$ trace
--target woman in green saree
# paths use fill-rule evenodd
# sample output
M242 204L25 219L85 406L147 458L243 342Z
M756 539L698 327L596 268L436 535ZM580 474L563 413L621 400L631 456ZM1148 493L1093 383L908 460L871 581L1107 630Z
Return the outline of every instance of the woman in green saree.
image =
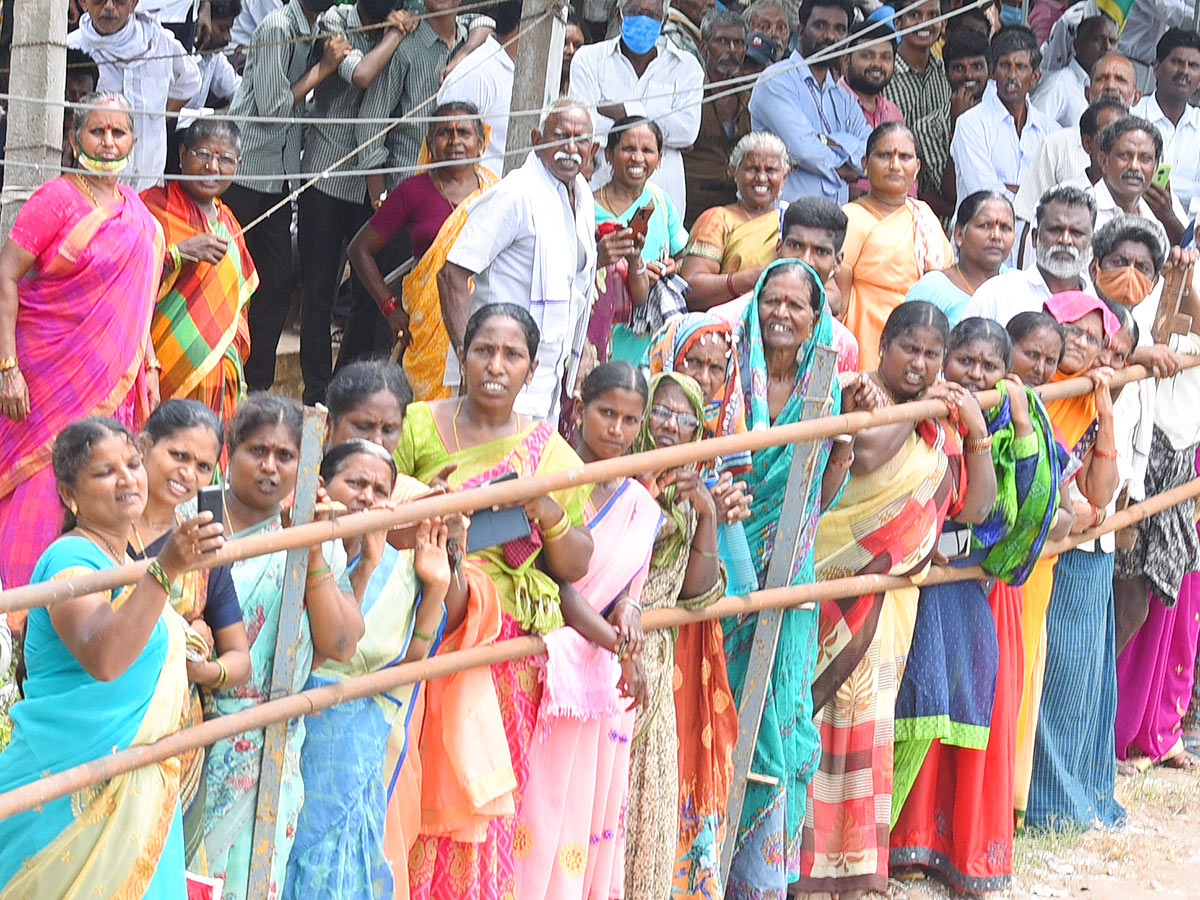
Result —
M275 532L285 527L280 502L295 490L299 461L302 413L295 400L258 392L243 402L229 426L227 444L229 455L227 488L223 497L226 525L233 538ZM209 873L225 880L223 900L246 900L264 732L259 730L216 742L208 754L204 846ZM287 552L281 551L234 562L232 572L250 644L251 675L247 684L234 690L210 691L204 699L207 719L251 708L267 701L272 693L271 677L281 616ZM289 692L301 691L313 668L326 658L345 662L352 657L365 626L355 597L345 595L335 583L319 544L310 548L295 674ZM268 900L274 900L282 887L304 792L299 762L305 731L304 718L289 721Z

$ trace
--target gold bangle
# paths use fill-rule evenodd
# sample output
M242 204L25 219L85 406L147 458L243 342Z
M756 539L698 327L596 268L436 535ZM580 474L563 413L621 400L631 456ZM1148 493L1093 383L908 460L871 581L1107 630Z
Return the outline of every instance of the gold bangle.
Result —
M560 519L552 526L548 529L543 529L543 540L550 543L560 540L571 530L572 526L568 515L564 512Z
M16 356L11 356L0 359L0 373L5 373L18 368L18 360Z
M172 582L159 561L156 559L151 561L147 568L146 572L157 582L169 596L172 589Z
M994 438L990 434L980 438L967 438L964 442L964 452L969 455L981 455L990 452Z
M223 688L228 682L228 673L226 668L219 658L213 660L218 667L220 673L217 680L212 686L215 689Z

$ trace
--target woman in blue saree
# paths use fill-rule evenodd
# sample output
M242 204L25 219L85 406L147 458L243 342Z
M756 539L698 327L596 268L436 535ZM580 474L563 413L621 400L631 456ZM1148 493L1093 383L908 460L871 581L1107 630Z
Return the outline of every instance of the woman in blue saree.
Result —
M181 727L187 712L188 682L183 621L167 601L170 587L206 551L220 547L222 530L207 513L176 528L150 569L132 586L78 597L30 611L25 649L28 672L24 699L12 708L13 740L0 757L0 791L6 791L123 748L150 743ZM0 821L0 897L10 900L21 898L109 897L182 898L186 897L182 826L179 803L181 765L177 757L120 775ZM132 433L114 420L91 416L67 426L56 440L51 458L61 500L67 508L63 534L41 555L32 577L33 583L70 578L128 562L124 549L146 501L147 479Z
M379 695L345 702L307 717L301 763L306 789L284 888L284 897L327 896L350 900L376 900L395 896L392 870L384 851L385 811L407 752L408 726L419 684L409 684ZM381 532L325 545L330 567L341 589L360 599L366 630L353 657L347 662L326 661L308 678L307 690L426 657L436 646L444 627L455 628L465 612L465 589L452 584L446 548L448 527L439 519L424 521L417 529L415 550L397 550ZM395 464L388 449L359 438L331 447L321 463L321 478L326 497L353 512L395 507L390 500L396 481Z

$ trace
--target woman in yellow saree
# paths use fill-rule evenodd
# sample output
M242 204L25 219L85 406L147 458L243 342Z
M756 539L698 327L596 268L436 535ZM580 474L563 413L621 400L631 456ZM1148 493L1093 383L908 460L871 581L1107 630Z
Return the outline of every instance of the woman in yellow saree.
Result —
M162 227L173 267L163 278L151 324L151 335L162 370L160 377L160 399L195 399L207 405L227 424L246 393L243 365L250 348L245 309L260 280L241 233L241 225L219 198L232 182L240 156L240 136L234 123L199 119L186 130L180 154L183 175L206 175L214 180L189 180L143 191L142 201Z
M389 324L403 353L403 365L417 402L450 397L451 388L443 384L449 341L442 319L436 277L465 222L468 205L498 180L490 170L473 162L487 145L487 129L478 118L478 109L470 103L458 101L438 105L434 112L418 164L438 164L400 182L348 246L348 256L355 272ZM399 232L407 233L416 263L403 279L400 299L387 287L376 258Z
M692 310L702 311L740 296L754 288L764 267L774 259L780 224L779 194L791 164L787 149L781 138L766 132L752 132L740 140L731 153L731 172L738 187L738 201L732 204L707 210L694 221L680 265L680 274L691 286L687 304Z
M398 470L427 482L444 481L454 488L472 488L512 472L523 478L580 466L580 459L548 422L525 419L512 409L519 391L531 381L539 341L538 328L526 309L510 304L489 304L473 313L464 332L463 372L466 392L462 397L409 405L395 455ZM545 656L496 664L491 673L511 760L511 771L488 764L492 776L469 785L468 799L476 815L453 817L445 802L430 802L430 779L423 785L421 834L410 854L410 889L413 900L494 900L515 892L515 860L528 850L529 832L517 825L542 691L537 669ZM545 634L569 622L568 608L560 602L557 580L575 582L586 574L592 551L592 538L582 522L589 489L569 488L527 502L524 509L532 527L531 535L471 553L470 558L495 584L503 614L497 640L528 634ZM482 761L495 747L473 748L474 761ZM429 738L428 710L422 754ZM431 690L429 712L435 705Z
M870 183L869 194L842 207L848 219L843 261L834 277L844 299L840 317L860 341L860 369L868 372L878 364L881 332L890 313L903 302L907 292L925 273L946 268L953 260L952 247L935 213L922 201L912 199L907 192L916 179L920 166L913 134L902 122L887 122L874 129L868 139L863 163Z
M880 365L872 376L894 404L937 397L951 406L954 424L941 419L877 426L857 433L851 477L837 505L820 517L814 554L817 577L824 580L862 574L924 575L946 517L970 524L982 521L993 509L996 488L986 421L974 397L961 386L935 382L941 369L948 332L946 316L930 303L915 301L895 308L880 337ZM822 603L813 702L821 732L822 762L809 787L809 817L804 821L800 887L802 891L843 893L858 890L887 891L893 769L892 735L896 694L914 629L919 591L915 585L898 590Z
M0 757L0 791L6 791L125 747L148 744L181 727L188 713L188 679L183 621L167 601L169 587L207 551L220 547L222 530L207 513L182 524L167 541L155 563L133 586L83 596L31 610L27 621L25 698L12 707L13 740ZM0 899L100 897L178 898L184 894L184 857L179 801L180 760L175 757L82 789L0 821ZM127 563L124 551L146 499L147 481L132 433L112 419L91 416L66 427L55 442L52 462L61 500L68 510L63 535L46 550L33 570L33 582L67 579Z

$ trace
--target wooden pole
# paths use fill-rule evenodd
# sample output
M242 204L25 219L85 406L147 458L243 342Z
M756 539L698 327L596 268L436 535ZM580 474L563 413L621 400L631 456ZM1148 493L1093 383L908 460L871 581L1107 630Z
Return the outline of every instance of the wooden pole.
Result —
M0 200L0 228L6 237L23 203L38 186L59 174L62 150L63 107L53 104L27 103L10 99L7 111L7 127L5 143L5 162L23 165L6 165L4 172L4 188ZM67 0L21 0L14 8L14 24L9 67L9 93L20 97L60 99L65 98ZM34 165L49 168L30 168Z
M766 447L821 438L883 424L947 417L947 406L940 400L903 403L871 412L856 412L675 446L583 465L573 469L412 501L393 512L377 511L351 514L334 521L295 526L278 533L252 536L227 543L221 550L207 556L196 568L209 568L260 555L401 526L436 516L472 512L481 508L513 506L552 491L624 477L634 477L731 454L740 450L759 450ZM0 613L49 605L73 597L114 589L135 582L146 569L146 561L80 576L0 591ZM1037 388L1044 400L1090 393L1093 383L1084 376ZM1132 366L1116 373L1111 383L1114 387L1153 376L1142 366ZM986 391L976 395L985 409L999 402L998 391ZM1184 369L1200 365L1200 356L1182 356Z
M399 665L335 684L308 690L175 732L150 744L131 747L63 771L0 794L0 820L88 786L235 735L324 709L337 703L393 690L399 686L540 653L544 645L538 636L525 636L478 648L445 653L423 660ZM755 592L743 597L726 597L702 609L668 608L644 613L644 630L657 630L725 617L898 589L915 583L911 576L865 575ZM1059 554L1104 534L1121 530L1190 498L1200 497L1200 477L1107 517L1101 526L1044 547L1042 556ZM980 568L933 567L920 585L932 585L984 577Z
M522 0L522 27L515 58L515 68L510 110L541 110L559 96L567 7L561 0ZM528 150L532 145L530 131L538 126L538 113L511 116L508 124L504 175L523 164L525 155L515 151Z

